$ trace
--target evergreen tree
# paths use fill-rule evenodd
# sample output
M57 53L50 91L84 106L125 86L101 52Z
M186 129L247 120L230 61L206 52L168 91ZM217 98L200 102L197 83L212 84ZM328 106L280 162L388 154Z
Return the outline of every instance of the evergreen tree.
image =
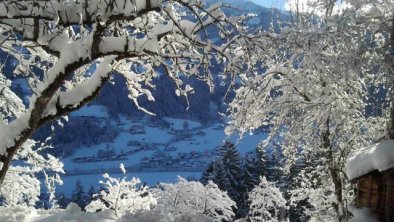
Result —
M227 175L227 171L226 168L221 160L215 160L217 161L213 162L213 168L211 176L211 180L222 190L227 191L227 190L231 185L229 182Z
M248 214L249 208L248 194L253 188L259 184L259 175L260 177L259 167L258 163L260 162L257 157L256 155L247 155L242 159L244 159L243 168L242 170L244 183L244 187L245 191L242 194L242 200L239 207L240 215L241 213L244 217Z
M210 181L213 181L220 189L228 192L229 197L233 199L237 204L236 218L244 217L248 214L249 204L248 199L248 195L260 181L260 176L265 176L268 170L267 163L271 163L270 157L265 150L260 148L261 147L256 148L257 152L247 155L243 158L241 164L241 158L234 144L227 141L219 148L219 158L209 164L203 173L201 180L202 184L206 184Z
M86 199L86 205L90 203L94 200L98 199L98 196L95 196L94 198L94 196L97 192L93 185L91 185L88 191Z
M260 159L258 166L260 174L257 178L259 178L259 176L264 177L269 181L275 184L279 188L281 192L284 192L284 194L287 194L287 179L284 173L285 171L284 166L285 160L282 153L282 148L275 143L276 142L271 143L270 147L263 143L258 146L257 149ZM288 211L283 209L279 209L278 213L278 217L281 221L288 217ZM285 198L289 196L285 196ZM289 198L285 200L289 200ZM275 138L278 139L280 138Z
M79 179L76 183L75 188L72 194L71 198L71 202L75 203L83 209L84 209L87 204L86 201L86 195L84 189L84 188L81 183Z
M60 208L65 209L68 205L70 203L70 199L66 197L67 196L63 193L62 193L59 195L58 196L57 200L58 198L57 204Z
M204 171L200 180L200 182L204 185L208 184L208 183L210 180L213 181L213 176L214 164L215 162L213 161L211 162L210 162Z
M231 198L236 201L237 201L240 196L240 192L238 192L242 189L243 183L241 165L240 156L236 148L235 144L231 143L232 142L225 141L225 143L219 148L219 152L220 158L226 170L226 177L229 183L230 183L230 187L226 187L226 190Z
M251 155L246 155L244 158L243 174L244 182L246 189L247 192L250 192L255 186L259 184L260 168L259 163L260 161L255 157Z
M296 162L291 165L289 171L286 175L285 183L285 187L286 193L285 191L284 196L287 201L291 201L291 191L297 189L295 188L300 187L300 180L297 179L297 177L306 166L305 167L305 162L304 158L299 158ZM308 203L306 198L290 204L289 203L288 217L290 222L297 222L306 221L307 219L304 215L304 210L307 205L308 207Z
M257 180L259 180L259 176L266 176L267 174L267 166L269 163L269 155L266 148L265 149L263 142L256 147L257 157L256 166L257 174L259 175L257 178Z
M300 155L296 163L293 164L293 178L292 183L288 190L290 194L290 206L292 206L292 213L298 217L297 219L291 221L303 221L310 220L315 215L320 215L322 210L329 212L329 208L331 207L330 201L333 196L332 192L330 192L328 187L332 182L330 179L329 175L325 174L326 170L324 166L328 165L325 163L324 152L308 152L304 150ZM331 215L323 213L322 215L328 216L322 220L328 220L327 218L335 218Z
M266 176L268 181L274 182L280 185L283 183L283 176L284 176L282 167L283 165L283 158L284 160L281 150L282 149L278 147L274 147L271 154L268 158L268 160L266 166L267 167L266 172Z
M228 193L229 197L234 200L237 204L238 210L236 213L237 218L245 216L244 214L245 212L245 191L246 191L242 172L241 163L241 159L239 154L236 148L235 144L231 143L232 142L225 141L223 145L219 149L220 160L221 160L226 171L226 177L228 184L225 189Z

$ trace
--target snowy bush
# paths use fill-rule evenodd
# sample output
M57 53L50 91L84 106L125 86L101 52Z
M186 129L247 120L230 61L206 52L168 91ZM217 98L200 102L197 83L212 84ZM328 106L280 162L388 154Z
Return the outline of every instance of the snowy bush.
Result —
M251 201L249 214L248 217L252 222L274 221L281 221L281 212L288 207L286 207L286 201L283 197L279 189L275 186L273 182L267 181L265 177L260 177L260 184L251 191L249 195L249 200Z
M100 198L94 200L88 205L86 206L86 210L92 212L102 211L108 209L112 210L117 218L119 218L127 213L135 214L134 213L144 210L150 210L152 206L156 205L156 200L148 190L148 186L142 186L139 188L136 186L142 182L137 178L133 178L129 181L125 180L128 179L125 177L121 179L113 178L107 174L103 174L103 177L108 181L104 182L100 181L100 183L106 188L100 192L97 196ZM121 165L121 170L125 173L123 165Z
M199 182L191 181L187 181L180 177L177 183L173 184L161 184L160 189L156 189L152 191L158 199L158 203L157 208L165 212L169 212L175 215L180 215L184 213L199 214L204 214L216 221L231 221L235 215L233 210L236 209L236 204L232 199L228 197L227 193L220 190L217 185L210 181L206 186L205 186Z

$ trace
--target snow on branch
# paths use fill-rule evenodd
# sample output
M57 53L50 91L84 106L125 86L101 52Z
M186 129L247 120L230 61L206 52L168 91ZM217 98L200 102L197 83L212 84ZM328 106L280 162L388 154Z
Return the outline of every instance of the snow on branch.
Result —
M87 100L95 94L102 86L109 77L112 69L111 64L115 57L116 56L108 56L96 65L96 70L89 79L82 83L65 92L59 92L58 96L52 98L52 101L48 104L46 109L43 114L43 118L50 116L58 116L64 114L80 107L85 104Z
M143 107L139 107L138 98L144 94L149 100L155 101L149 89L154 88L153 79L160 75L156 73L163 68L175 84L175 91L184 96L194 91L192 87L184 84L183 78L194 76L207 83L212 92L215 78L210 70L210 63L220 64L221 70L215 70L215 75L229 74L232 81L252 64L247 62L248 43L245 39L248 35L243 25L244 17L227 18L221 10L221 4L205 9L201 1L175 0L171 1L151 0L129 0L90 1L86 0L56 1L7 0L0 2L0 47L7 55L16 60L15 78L25 81L30 91L26 104L29 108L23 108L21 101L10 92L10 83L0 90L0 104L6 104L6 109L1 108L0 135L0 161L3 166L0 171L0 186L16 152L39 127L47 121L64 115L73 110L77 109L95 97L110 76L112 60L116 60L116 66L112 68L126 77L130 98L140 110L151 113ZM101 61L97 66L96 72L92 76L80 71L85 67L90 67L97 61ZM9 81L4 75L0 73L0 82ZM7 103L3 98L14 100ZM212 33L219 37L214 39ZM247 65L240 65L245 61Z
M149 210L157 204L157 200L149 191L147 186L142 185L138 186L141 182L138 178L133 178L128 181L125 177L121 179L113 178L107 174L103 174L103 176L106 180L106 182L100 181L104 188L100 193L94 196L95 200L93 200L85 209L89 212L97 212L98 210L102 211L108 209L114 211L115 217L120 218L127 213L134 214L145 210ZM126 172L122 163L120 167L124 173Z
M55 23L58 25L66 26L74 24L91 24L100 21L116 18L122 18L135 17L149 10L160 8L162 1L160 0L135 0L131 1L127 0L91 1L87 0L77 1L59 1L55 0L43 1L21 0L5 0L0 3L0 19L37 19Z

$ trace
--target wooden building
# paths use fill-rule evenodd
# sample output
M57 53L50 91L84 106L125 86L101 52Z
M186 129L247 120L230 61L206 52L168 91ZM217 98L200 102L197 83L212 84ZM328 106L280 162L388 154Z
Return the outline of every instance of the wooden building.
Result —
M394 222L394 140L389 140L360 150L357 154L348 159L346 169L348 177L357 185L357 189L355 205L357 207L364 207L369 208L372 214L381 222Z
M382 172L376 170L369 173L353 180L357 185L357 190L355 206L358 207L365 207L369 208L372 213L381 221L388 222L394 222L394 179L393 181L394 173L394 169L390 169Z

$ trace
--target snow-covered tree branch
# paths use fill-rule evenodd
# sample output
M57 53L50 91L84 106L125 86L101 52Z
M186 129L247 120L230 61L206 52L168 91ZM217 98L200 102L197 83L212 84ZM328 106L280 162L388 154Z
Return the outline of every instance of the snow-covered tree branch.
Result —
M262 68L255 73L247 73L244 83L236 92L236 97L230 105L231 123L227 130L231 132L238 131L242 133L264 126L271 126L271 136L267 141L279 136L285 157L292 165L300 159L320 161L309 172L305 172L306 180L317 186L306 188L333 196L321 198L319 203L316 198L310 202L316 211L310 214L313 218L319 214L320 218L343 221L347 219L346 206L348 182L343 171L344 164L348 155L351 150L365 146L366 144L383 137L388 121L387 115L381 116L374 116L365 110L373 94L370 89L375 88L389 91L392 87L389 80L393 72L391 61L386 59L390 53L390 38L393 3L386 1L344 1L340 3L336 1L305 0L307 1L288 1L288 6L293 8L293 23L283 24L279 32L264 33L260 35L261 48L257 48L258 59L262 61ZM306 194L302 188L299 193L304 196L300 200L308 199L312 195ZM379 108L385 115L384 107Z
M183 86L182 77L195 76L208 84L213 90L213 78L208 68L212 61L223 64L221 73L241 73L237 70L246 68L237 64L239 55L234 49L241 50L246 47L246 32L242 25L243 18L227 18L221 11L223 5L219 4L206 8L201 1L181 0L168 1L154 0L66 1L9 1L0 2L0 23L1 33L0 49L17 61L17 66L12 75L0 74L0 81L6 83L0 87L0 160L1 164L0 175L0 186L4 179L13 158L20 148L40 126L46 122L79 108L94 98L114 71L125 76L130 93L129 97L139 109L151 113L138 105L138 96L147 96L149 100L154 100L149 90L154 87L151 80L158 76L158 67L162 67L175 83L177 94L185 96L193 89L189 86ZM23 101L11 89L12 80L16 78L24 79L31 93L28 100ZM221 38L213 41L209 37L208 30Z

